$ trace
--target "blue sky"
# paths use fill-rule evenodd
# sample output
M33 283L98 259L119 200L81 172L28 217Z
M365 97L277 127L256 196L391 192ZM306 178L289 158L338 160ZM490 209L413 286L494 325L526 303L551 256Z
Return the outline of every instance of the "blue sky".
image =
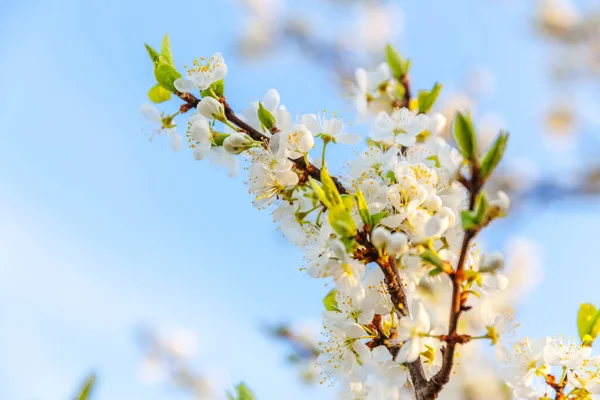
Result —
M95 399L184 399L171 389L147 387L136 377L140 356L134 340L135 328L144 322L160 326L180 326L197 331L201 341L197 364L219 376L226 385L244 379L263 400L307 398L308 392L297 383L294 371L286 367L283 352L259 331L259 321L318 319L325 286L300 274L301 254L282 239L267 214L253 209L242 178L233 179L184 153L173 153L165 141L148 142L138 109L152 83L152 71L142 43L158 44L166 31L170 33L176 62L180 67L197 57L222 50L229 65L227 88L229 102L239 109L274 86L293 113L346 108L330 78L292 48L277 59L248 63L234 56L232 41L239 29L241 15L230 2L202 1L181 3L181 9L160 1L6 1L0 3L0 81L3 95L0 99L0 194L0 399L66 399L87 372L94 370L101 376ZM518 1L465 1L402 2L406 28L396 45L413 58L413 87L430 87L433 81L447 82L448 89L474 65L491 69L496 75L496 91L483 102L481 108L499 110L512 134L509 157L530 155L550 172L574 163L574 154L541 148L539 117L549 90L545 88L543 49L532 39L530 6ZM598 262L592 259L600 213L591 203L557 203L537 214L531 207L521 219L493 228L487 246L499 248L510 234L529 237L543 246L545 278L519 312L523 334L574 334L574 315L580 301L597 301ZM328 392L323 390L313 398L327 398Z

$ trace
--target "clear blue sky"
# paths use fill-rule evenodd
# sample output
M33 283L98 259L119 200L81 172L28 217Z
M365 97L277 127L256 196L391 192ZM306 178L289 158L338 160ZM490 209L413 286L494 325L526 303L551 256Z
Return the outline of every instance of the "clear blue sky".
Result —
M0 398L5 400L66 399L87 372L94 370L100 375L97 400L156 400L185 398L168 389L147 387L136 378L140 356L133 335L139 323L184 327L198 331L201 340L198 365L225 377L225 383L246 380L262 400L307 398L308 393L299 388L294 371L286 367L281 347L271 344L259 330L258 321L317 319L321 309L320 300L326 290L321 282L310 280L298 271L302 256L279 236L266 213L254 210L241 178L234 180L183 152L173 153L164 140L148 143L138 109L152 83L152 71L142 43L158 44L166 31L170 33L176 62L180 67L199 56L222 50L228 63L227 94L231 104L241 108L275 86L292 113L345 109L336 89L323 71L310 65L292 48L280 59L248 64L235 57L231 44L242 18L231 3L203 0L192 2L138 1L7 1L0 2L0 324ZM555 170L574 159L572 154L540 151L539 118L545 96L544 52L532 38L530 2L481 0L401 2L405 14L405 34L395 43L414 60L414 87L428 87L436 80L452 85L472 65L490 68L496 75L496 90L481 108L499 110L513 134L510 157L532 154L539 163ZM575 334L573 318L580 301L598 301L599 263L594 259L600 214L590 203L559 204L537 215L530 213L521 221L496 226L488 246L498 248L509 234L525 235L545 247L545 278L519 312L523 334Z

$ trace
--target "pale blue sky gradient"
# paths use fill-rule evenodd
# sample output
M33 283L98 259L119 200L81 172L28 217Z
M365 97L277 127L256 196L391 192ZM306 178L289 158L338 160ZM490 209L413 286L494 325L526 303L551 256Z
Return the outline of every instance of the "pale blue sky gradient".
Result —
M136 1L6 1L0 3L0 299L0 400L66 399L89 370L100 374L95 400L156 399L185 399L169 388L145 386L136 376L141 355L134 341L135 328L142 323L190 328L198 332L201 340L197 366L220 376L225 386L244 379L262 400L307 398L309 393L297 383L295 371L286 367L283 352L258 330L261 321L318 319L325 286L300 274L301 255L276 232L268 214L254 210L242 178L232 179L204 162L195 162L189 152L172 153L165 140L149 143L138 110L154 80L143 42L158 45L165 31L170 33L176 64L181 67L197 57L222 51L229 66L226 88L229 102L239 110L271 88L279 89L284 103L294 114L329 109L349 112L331 79L291 47L278 59L249 63L235 57L232 44L242 17L231 2L202 0L194 2ZM405 33L395 44L413 59L413 87L429 88L435 80L447 83L448 90L473 65L489 68L496 74L496 90L480 107L500 111L513 135L508 156L517 158L532 153L537 162L553 171L576 161L574 155L536 149L541 140L539 119L545 97L544 52L532 38L529 1L399 2L405 13ZM545 248L545 278L519 312L523 334L575 334L573 318L580 301L598 301L599 264L594 259L600 216L597 205L557 203L540 215L527 215L526 221L500 224L492 230L487 247L501 247L505 238L514 233L527 236ZM328 398L327 389L322 390L312 398Z

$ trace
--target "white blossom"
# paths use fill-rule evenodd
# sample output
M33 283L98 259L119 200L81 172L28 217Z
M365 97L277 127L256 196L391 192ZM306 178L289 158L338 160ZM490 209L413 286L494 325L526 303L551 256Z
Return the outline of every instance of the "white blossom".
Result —
M215 82L224 78L227 73L227 67L221 53L216 53L205 62L207 63L200 63L198 60L194 61L193 67L187 70L187 77L176 79L174 83L176 89L181 92L189 92L196 89L202 90L206 90Z

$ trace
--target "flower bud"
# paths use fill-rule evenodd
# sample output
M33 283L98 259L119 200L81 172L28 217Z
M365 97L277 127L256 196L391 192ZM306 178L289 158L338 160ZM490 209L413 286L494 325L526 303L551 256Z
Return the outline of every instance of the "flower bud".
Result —
M392 233L389 238L388 243L386 247L386 252L390 255L396 256L405 252L408 250L408 239L404 233Z
M496 209L497 216L496 214L493 217L506 215L510 207L510 199L506 193L502 191L497 191L497 199L489 202L491 206Z
M206 118L211 119L223 120L225 118L224 111L224 105L212 97L203 97L200 102L197 106L198 113Z
M226 138L223 143L223 147L228 153L233 154L238 154L252 147L254 141L251 137L246 134L239 132L234 132Z
M391 237L390 231L381 226L379 226L372 230L371 237L371 243L379 249L383 249L389 244Z

